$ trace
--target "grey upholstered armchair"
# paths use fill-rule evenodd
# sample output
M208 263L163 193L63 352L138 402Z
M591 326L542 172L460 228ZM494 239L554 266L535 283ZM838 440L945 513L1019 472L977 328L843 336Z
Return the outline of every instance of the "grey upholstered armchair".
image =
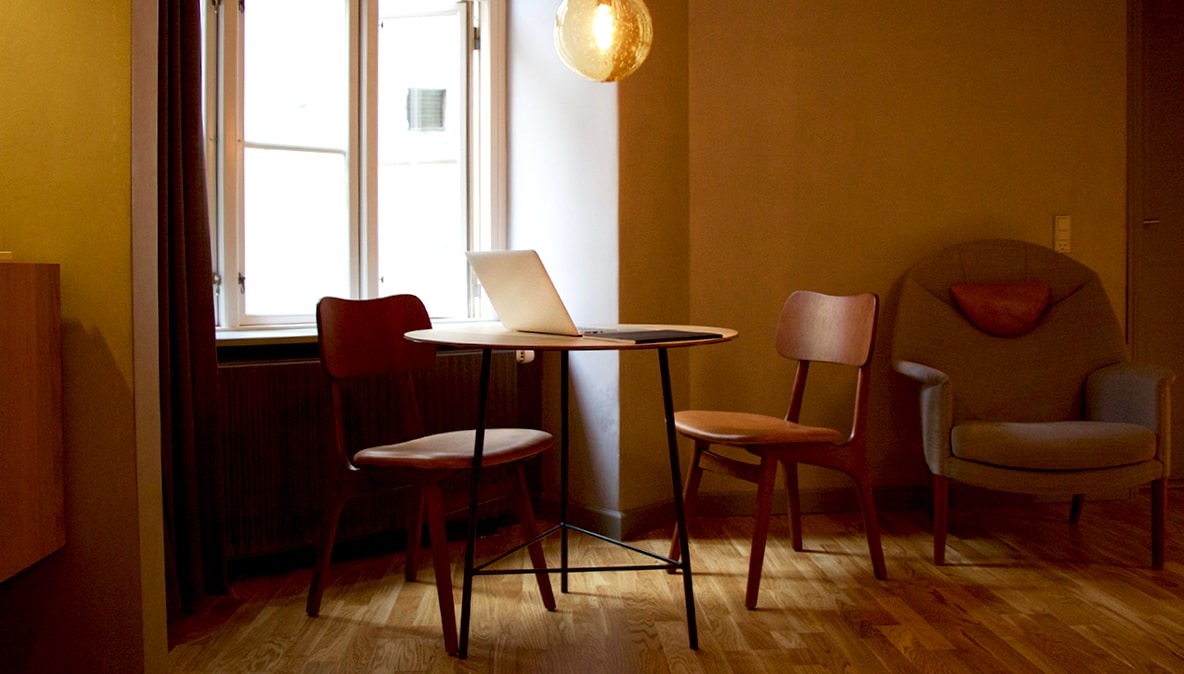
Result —
M920 383L921 441L934 486L934 562L944 563L949 480L1008 492L1073 496L1070 521L1077 522L1085 494L1152 484L1152 568L1163 568L1167 479L1170 473L1169 388L1175 374L1161 367L1129 363L1121 329L1097 274L1067 256L1038 245L1013 240L987 240L953 246L916 264L903 279L892 350L893 368Z

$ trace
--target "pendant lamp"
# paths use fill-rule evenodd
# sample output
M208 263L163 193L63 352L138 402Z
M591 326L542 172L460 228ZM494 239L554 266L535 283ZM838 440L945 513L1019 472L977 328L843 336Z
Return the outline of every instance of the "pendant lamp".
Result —
M602 82L618 81L634 72L648 55L653 39L652 21L648 9L642 0L564 0L557 11L554 38L556 49L563 62L573 71L591 80Z

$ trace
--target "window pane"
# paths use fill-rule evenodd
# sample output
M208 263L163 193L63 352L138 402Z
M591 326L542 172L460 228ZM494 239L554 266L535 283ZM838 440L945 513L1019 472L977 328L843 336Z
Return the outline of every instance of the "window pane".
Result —
M318 300L325 295L348 297L350 293L349 259L348 176L344 153L306 152L247 148L244 152L244 237L245 313L252 315L312 315Z
M464 254L469 242L464 167L464 111L467 95L462 86L461 58L464 53L464 35L456 3L434 3L436 13L413 16L394 16L397 11L427 11L425 3L382 3L379 33L378 68L378 223L380 292L385 295L408 292L421 296L433 316L467 316L467 277Z
M250 0L244 12L244 140L250 143L279 144L344 149L348 139L348 41L346 0Z
M467 262L464 256L467 242L461 211L461 203L456 194L459 178L455 164L385 166L380 170L378 187L380 191L379 235L384 244L379 251L383 294L410 293L419 295L433 316L467 316Z

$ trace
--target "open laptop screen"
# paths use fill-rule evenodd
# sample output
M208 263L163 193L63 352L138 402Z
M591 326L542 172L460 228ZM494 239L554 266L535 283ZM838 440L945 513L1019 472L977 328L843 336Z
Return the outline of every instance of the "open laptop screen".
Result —
M535 250L504 250L500 251L473 251L465 253L494 310L505 327L511 330L575 336L581 335Z

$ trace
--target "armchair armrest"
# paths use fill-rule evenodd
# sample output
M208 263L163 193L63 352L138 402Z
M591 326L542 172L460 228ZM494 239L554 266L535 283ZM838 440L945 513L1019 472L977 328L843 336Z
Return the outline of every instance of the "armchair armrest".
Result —
M1085 389L1085 416L1089 420L1133 423L1141 425L1155 432L1159 438L1158 456L1166 464L1168 460L1170 419L1170 387L1176 376L1171 370L1160 366L1138 363L1120 363L1096 370L1087 377Z
M1087 377L1085 391L1086 417L1091 420L1136 423L1156 432L1164 421L1169 409L1169 388L1175 377L1174 373L1166 368L1154 365L1133 363L1120 363L1096 370Z
M893 361L893 366L896 371L904 375L917 381L923 385L938 385L948 383L948 375L941 371L926 365L912 361L902 360Z
M948 375L937 369L913 361L897 360L892 363L895 370L921 384L920 395L921 431L924 451L927 463L931 471L936 474L945 474L940 465L951 455L950 444L953 410L953 394Z

